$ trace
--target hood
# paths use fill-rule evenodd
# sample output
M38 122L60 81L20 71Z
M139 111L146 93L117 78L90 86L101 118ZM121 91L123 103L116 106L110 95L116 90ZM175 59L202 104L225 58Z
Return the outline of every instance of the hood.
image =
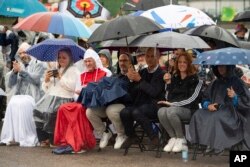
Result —
M103 49L99 51L98 54L102 54L102 55L106 56L109 62L109 67L112 67L112 59L110 51L107 49Z
M226 65L227 69L227 74L226 78L232 78L230 77L235 76L235 70L236 66L234 65ZM217 66L212 66L212 69L215 76L219 79L223 79L223 77L219 74L218 70L218 66L216 65Z

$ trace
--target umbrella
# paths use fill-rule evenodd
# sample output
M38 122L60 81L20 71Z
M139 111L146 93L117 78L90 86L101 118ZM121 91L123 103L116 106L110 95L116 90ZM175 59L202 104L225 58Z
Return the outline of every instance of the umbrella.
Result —
M147 10L158 7L166 5L169 5L171 1L172 4L177 4L177 0L174 0L170 1L172 0L127 0L123 6L122 9L126 11L134 11L143 10Z
M41 32L48 32L56 34L61 34L61 35L78 37L87 38L91 35L91 30L78 19L68 14L59 12L41 12L32 15L26 18L17 24L12 28L16 29L27 30Z
M85 49L82 48L77 45L73 40L69 39L48 39L38 44L31 47L26 52L39 60L44 61L55 61L57 60L57 56L58 50L59 50L66 47L70 48L73 57L73 61L76 62L82 59L83 56L85 52Z
M46 7L40 2L37 0L1 0L0 3L0 15L11 17L26 17L32 14L39 12L43 12L47 11Z
M128 83L116 77L104 77L97 83L90 83L83 89L82 90L77 100L77 102L83 103L82 104L86 107L99 107L104 106L121 97L125 96L127 93Z
M213 39L217 41L217 48L220 48L219 45L223 45L221 43L221 40L224 44L225 45L225 43L229 44L230 46L234 46L239 47L239 44L236 38L228 31L218 26L214 25L204 25L199 27L190 29L184 32L186 34L203 37ZM221 47L225 47L226 46L221 46Z
M205 13L198 9L192 7L177 5L168 5L164 6L148 10L140 15L148 18L151 19L160 24L165 28L171 29L186 28L190 28L199 26L204 25L215 25L216 23L208 16Z
M236 14L233 20L233 21L238 22L246 22L250 21L250 10L245 10L247 11L240 12Z
M250 50L248 50L240 48L229 47L227 48L226 48L214 50L204 52L196 56L198 57L193 61L193 64L197 64L216 65L227 65L246 64L250 64Z
M101 4L96 0L68 0L68 5L67 10L71 13L76 17L83 18L86 12L88 12L90 13L92 18L98 17L101 16L102 10L103 8Z
M166 48L210 48L201 38L184 34L174 32L168 31L170 32L163 32L155 34L147 35L143 35L139 37L129 44L129 47L147 47Z
M110 49L114 48L113 49L121 47L127 47L127 45L131 45L129 44L135 40L135 39L139 37L139 35L135 35L137 36L131 36L127 38L127 40L126 42L126 38L122 38L117 40L112 40L104 41L99 44L100 46L100 48L106 48Z
M117 39L130 36L133 36L145 33L157 31L161 29L162 29L162 27L156 23L155 23L151 20L147 18L139 16L121 16L119 17L114 19L110 21L108 21L104 23L95 30L90 37L88 41L90 43L103 41L113 39Z

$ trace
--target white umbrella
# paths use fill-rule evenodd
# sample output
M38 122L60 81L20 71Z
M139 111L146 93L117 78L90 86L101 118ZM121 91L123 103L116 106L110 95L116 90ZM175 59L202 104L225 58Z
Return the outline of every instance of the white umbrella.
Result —
M191 7L179 5L174 5L170 4L172 5L168 5L151 9L141 14L141 16L147 17L147 18L151 19L160 24L165 28L172 29L186 28L190 28L197 27L203 25L215 25L216 23L208 16L205 13L198 9Z

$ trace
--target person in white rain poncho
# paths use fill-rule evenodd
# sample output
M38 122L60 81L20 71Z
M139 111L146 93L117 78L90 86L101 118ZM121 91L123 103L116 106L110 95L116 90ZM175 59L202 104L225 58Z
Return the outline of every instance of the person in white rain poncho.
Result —
M39 100L43 94L40 90L40 81L43 75L45 69L43 63L37 60L25 52L31 46L26 43L22 43L19 48L17 53L18 53L20 61L15 60L13 63L13 68L10 74L8 82L8 88L13 90L14 94L11 98L9 102L7 107L2 130L1 135L1 143L9 145L9 144L18 143L22 146L35 146L38 142L35 127L32 116L32 112L35 106L35 102Z

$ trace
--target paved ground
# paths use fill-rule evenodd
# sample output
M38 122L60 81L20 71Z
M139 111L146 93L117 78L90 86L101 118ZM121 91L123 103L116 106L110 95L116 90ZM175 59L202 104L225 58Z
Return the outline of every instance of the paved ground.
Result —
M197 160L190 160L186 163L182 162L181 154L173 154L163 153L161 158L155 158L155 152L141 152L137 149L131 149L127 156L123 156L123 150L113 150L112 147L108 147L100 152L97 151L97 149L82 154L74 155L56 155L52 154L50 148L42 148L38 147L34 148L23 148L16 146L0 146L0 166L3 167L76 167L80 166L97 167L137 167L180 167L228 167L228 156L211 156L213 157L198 155Z

